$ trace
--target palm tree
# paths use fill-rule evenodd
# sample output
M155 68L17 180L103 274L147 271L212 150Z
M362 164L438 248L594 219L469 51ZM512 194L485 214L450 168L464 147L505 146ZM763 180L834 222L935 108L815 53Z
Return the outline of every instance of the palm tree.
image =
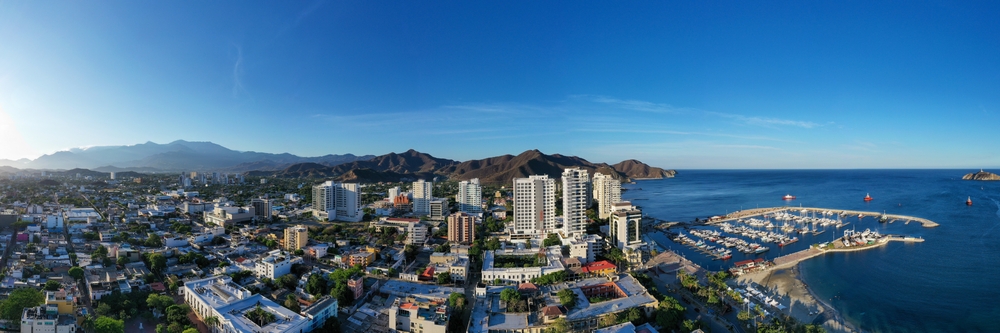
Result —
M219 323L219 321L218 317L214 316L209 316L204 319L204 323L210 328L213 333Z

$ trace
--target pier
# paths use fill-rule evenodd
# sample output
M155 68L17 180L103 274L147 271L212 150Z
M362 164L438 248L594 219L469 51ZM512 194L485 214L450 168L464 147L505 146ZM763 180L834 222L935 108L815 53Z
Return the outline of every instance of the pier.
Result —
M930 220L922 218L895 214L885 214L877 212L833 209L825 208L784 206L782 207L760 208L738 211L728 214L720 218L711 219L708 224L720 223L745 218L786 211L796 211L800 212L804 210L808 213L821 214L828 211L837 214L846 214L850 216L855 216L862 215L866 217L878 217L883 216L890 220L895 221L918 222L924 227L928 228L940 226L939 224Z
M778 269L791 267L800 262L826 253L832 253L862 251L882 246L892 241L909 242L924 242L924 238L919 238L906 236L892 235L887 235L879 241L869 245L844 247L842 242L843 237L837 239L829 244L834 244L834 248L821 248L814 246L804 250L778 257L773 260L774 266L770 269Z

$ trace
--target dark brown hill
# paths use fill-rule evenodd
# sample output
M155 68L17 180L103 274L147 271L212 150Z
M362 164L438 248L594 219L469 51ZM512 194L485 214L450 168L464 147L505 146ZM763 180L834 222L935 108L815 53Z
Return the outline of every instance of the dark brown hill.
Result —
M579 157L556 154L548 155L536 150L530 150L517 155L505 155L462 162L438 158L411 149L401 154L392 153L376 157L366 161L357 161L329 167L313 163L297 164L273 174L278 177L335 178L342 181L363 182L394 181L423 178L428 179L440 176L451 179L460 180L479 178L482 183L492 184L509 183L512 179L544 174L559 180L564 169L578 167L588 170L591 175L597 172L611 175L623 181L641 178L662 178L673 177L675 171L652 167L636 160L627 160L613 166L605 163L593 163Z

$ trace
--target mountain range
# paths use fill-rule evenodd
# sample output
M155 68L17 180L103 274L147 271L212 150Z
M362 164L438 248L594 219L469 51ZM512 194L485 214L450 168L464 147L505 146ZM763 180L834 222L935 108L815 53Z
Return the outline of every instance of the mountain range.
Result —
M372 159L373 155L357 156L352 154L311 157L301 157L287 153L278 154L236 151L211 142L192 142L179 140L165 144L148 143L123 146L101 146L86 148L76 148L45 155L33 160L24 159L16 160L0 159L0 166L6 166L22 169L59 170L82 168L105 172L135 171L144 172L215 171L226 172L244 172L252 170L281 170L295 163L315 163L330 166L354 161Z
M536 150L529 150L517 155L505 155L475 160L461 161L439 158L412 149L402 153L391 153L379 156L358 156L351 154L302 157L286 153L280 154L235 151L210 142L191 142L180 140L165 144L148 143L126 146L107 146L72 149L42 156L34 160L0 160L0 172L15 172L19 169L46 170L67 170L59 173L82 174L132 171L144 173L194 171L211 171L241 173L252 176L268 176L288 178L332 178L340 181L359 182L372 182L443 178L459 180L478 178L484 183L509 183L512 179L543 174L559 180L565 168L577 167L588 170L591 175L598 172L626 181L636 179L673 177L677 171L658 168L632 159L615 164L593 163L579 157L556 154L549 155Z
M479 178L481 182L490 184L507 183L516 178L522 178L531 175L546 175L559 180L565 168L577 167L588 170L591 175L597 172L610 175L619 180L670 178L676 175L676 171L653 167L636 160L628 160L612 165L604 163L593 163L579 157L556 154L548 155L536 150L530 150L517 155L506 155L463 162L439 158L410 149L403 153L392 153L375 157L369 160L351 162L333 166L326 166L314 163L306 163L296 164L279 171L254 171L247 174L257 176L271 176L289 178L333 178L339 181L362 182L392 181L441 178L460 180Z

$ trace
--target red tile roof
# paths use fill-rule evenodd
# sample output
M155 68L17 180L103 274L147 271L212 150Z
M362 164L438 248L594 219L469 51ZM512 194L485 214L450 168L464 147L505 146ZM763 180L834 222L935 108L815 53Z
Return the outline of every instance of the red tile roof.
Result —
M608 270L608 269L612 270L616 269L616 266L608 261L604 260L588 263L582 266L583 272L587 273L599 271Z

